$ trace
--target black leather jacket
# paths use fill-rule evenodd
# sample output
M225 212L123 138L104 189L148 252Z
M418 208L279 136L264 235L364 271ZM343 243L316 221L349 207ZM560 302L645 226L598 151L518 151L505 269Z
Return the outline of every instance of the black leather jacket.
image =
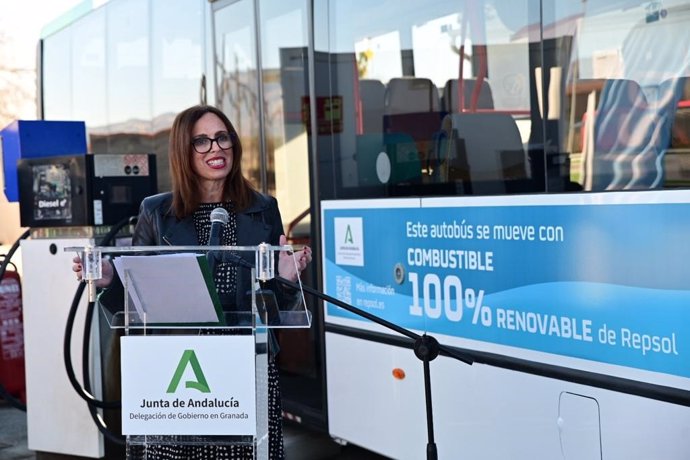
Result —
M132 241L133 246L142 246L170 245L177 246L198 244L196 232L192 216L188 216L181 220L177 219L171 210L172 200L172 194L168 192L145 198L142 202ZM280 236L283 232L282 221L275 198L255 192L255 198L252 204L246 209L237 213L237 246L250 246L257 245L263 242L273 245L278 245Z

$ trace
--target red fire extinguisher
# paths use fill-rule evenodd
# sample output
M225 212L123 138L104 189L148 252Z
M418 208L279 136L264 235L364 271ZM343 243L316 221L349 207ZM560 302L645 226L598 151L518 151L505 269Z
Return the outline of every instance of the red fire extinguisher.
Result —
M26 403L25 365L24 356L24 348L21 287L20 278L15 265L9 262L0 282L0 383L8 394ZM0 263L4 256L0 254Z

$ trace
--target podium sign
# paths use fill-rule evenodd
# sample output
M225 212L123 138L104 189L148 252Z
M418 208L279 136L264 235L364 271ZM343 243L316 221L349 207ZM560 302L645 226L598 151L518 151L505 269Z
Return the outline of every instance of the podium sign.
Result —
M255 340L252 335L155 336L123 336L121 340L122 432L127 435L223 435L228 436L254 435L256 431L256 401Z

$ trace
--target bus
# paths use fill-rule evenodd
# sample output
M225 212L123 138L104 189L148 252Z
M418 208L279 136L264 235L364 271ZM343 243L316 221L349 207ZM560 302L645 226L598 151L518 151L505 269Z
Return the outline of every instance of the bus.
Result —
M313 328L278 332L285 419L327 431L333 438L397 459L424 459L432 435L440 459L687 459L690 455L690 321L686 229L690 227L690 59L690 2L682 0L647 1L625 0L379 0L111 0L96 7L86 2L44 28L39 48L40 116L47 120L85 120L90 153L156 153L159 190L168 189L167 139L174 114L191 104L204 103L220 107L235 124L244 146L243 167L258 188L277 197L291 243L311 245L316 257L302 281L333 298L413 332L434 337L443 349L428 365L429 399L425 393L424 367L411 340L330 301L309 297Z

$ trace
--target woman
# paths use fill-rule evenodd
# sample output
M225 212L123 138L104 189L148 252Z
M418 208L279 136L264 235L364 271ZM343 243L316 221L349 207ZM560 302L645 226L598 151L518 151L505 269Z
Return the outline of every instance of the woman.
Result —
M210 212L220 206L227 210L230 218L221 235L221 246L252 246L265 242L272 245L286 245L281 216L275 199L257 192L243 175L241 169L242 148L239 137L229 119L219 110L211 106L193 106L178 114L171 129L169 155L173 191L149 197L143 200L131 244L148 246L159 245L207 245L210 231ZM172 446L151 446L143 458L156 459L196 459L253 458L251 448ZM280 459L284 458L278 372L271 354L269 360L269 458ZM281 252L278 258L278 275L295 282L300 273L311 260L311 249L306 247L298 254L292 255ZM214 279L220 295L230 298L243 292L237 292L238 267L220 262L216 268ZM97 282L98 287L110 287L115 276L112 265L104 262L102 279ZM82 267L80 258L75 256L73 269L81 280Z

